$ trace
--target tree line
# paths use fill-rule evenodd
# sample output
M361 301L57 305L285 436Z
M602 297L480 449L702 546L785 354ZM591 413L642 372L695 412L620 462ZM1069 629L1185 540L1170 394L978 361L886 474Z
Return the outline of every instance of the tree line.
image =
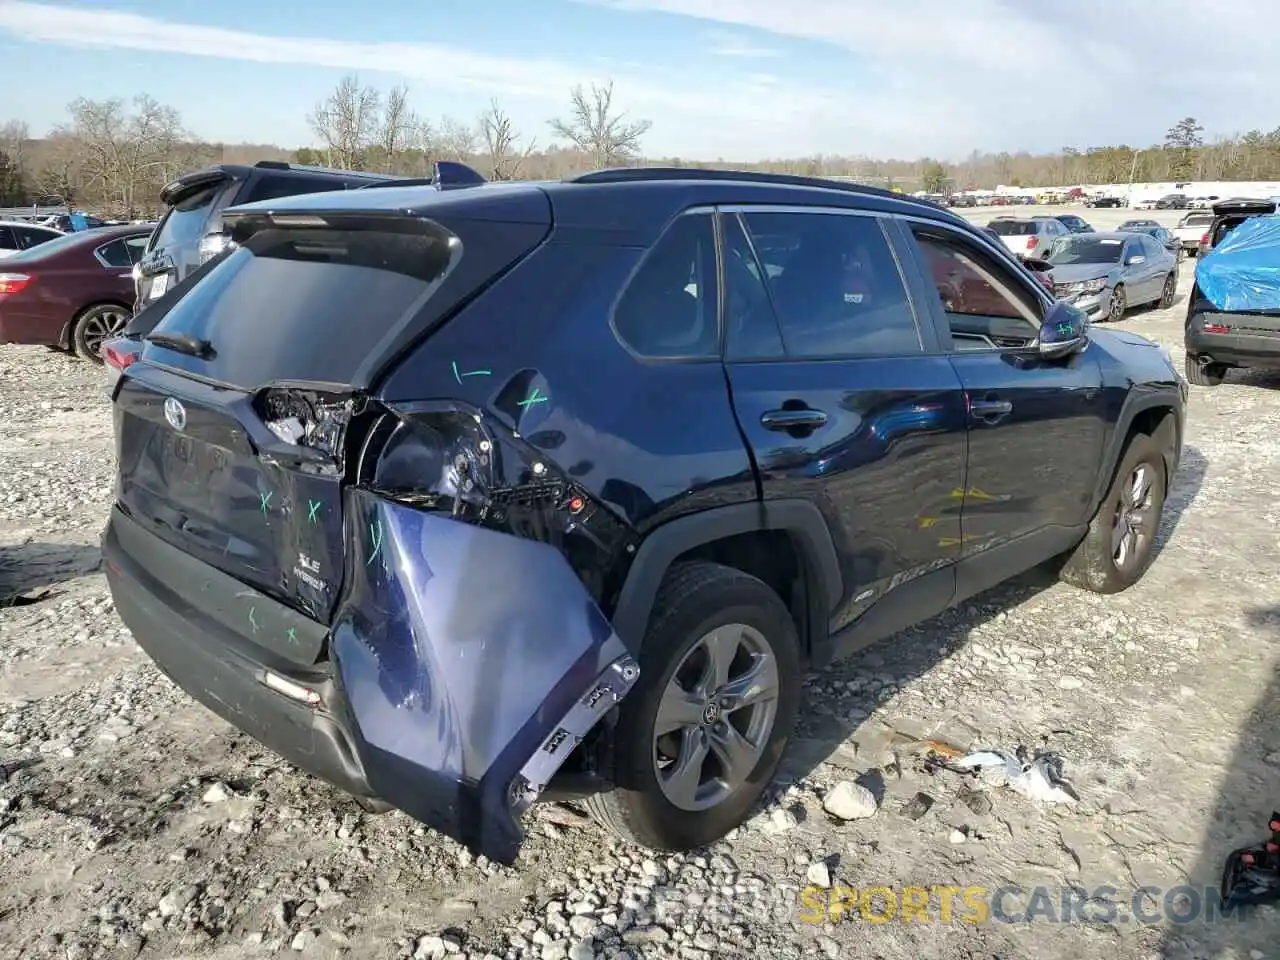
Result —
M644 155L643 140L653 124L619 109L612 82L569 90L564 115L547 121L545 131L521 131L496 99L472 121L452 116L427 117L415 112L406 86L383 90L364 84L354 74L344 77L306 116L317 145L290 149L276 145L208 143L192 135L176 110L143 93L129 101L80 98L68 105L67 118L43 138L34 138L20 121L0 125L0 207L55 199L108 216L132 218L158 214L160 188L183 172L208 163L249 163L267 159L426 177L437 159L466 161L491 180L554 179L586 170L641 162L847 177L868 183L938 192L1011 186L1070 186L1076 184L1195 180L1280 180L1280 130L1258 130L1205 143L1202 125L1189 116L1170 127L1163 143L1144 147L1121 145L1063 149L1051 154L973 152L962 161L949 163L928 157L910 160L824 155L743 162Z

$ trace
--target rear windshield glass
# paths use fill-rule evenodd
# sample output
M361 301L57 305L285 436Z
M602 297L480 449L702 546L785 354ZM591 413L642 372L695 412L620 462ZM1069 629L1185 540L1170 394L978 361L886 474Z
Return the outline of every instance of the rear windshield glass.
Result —
M1193 226L1206 225L1212 222L1214 216L1210 213L1201 213L1197 214L1190 214L1183 219L1182 226Z
M1006 221L998 220L993 222L988 226L999 236L1017 236L1032 235L1037 233L1037 228L1035 222L1010 220Z
M150 335L179 334L207 342L214 355L206 360L150 343L144 357L217 381L252 390L275 380L307 380L346 384L389 333L419 310L461 253L461 244L438 225L429 232L413 226L404 231L262 230L219 263L172 306Z
M183 199L168 212L156 233L151 246L152 250L183 246L197 242L203 232L211 207L221 188L225 185L225 181L199 191Z
M1053 243L1045 258L1051 265L1060 266L1075 264L1098 264L1119 262L1124 242L1116 238L1104 238L1087 235L1073 235L1059 238Z

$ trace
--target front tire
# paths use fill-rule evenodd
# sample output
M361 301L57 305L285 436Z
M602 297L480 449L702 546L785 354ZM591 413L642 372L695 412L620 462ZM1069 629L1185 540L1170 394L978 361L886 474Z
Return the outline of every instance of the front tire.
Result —
M1209 387L1218 386L1224 381L1227 369L1226 364L1216 363L1201 364L1192 354L1186 354L1184 371L1186 380L1193 385Z
M1167 277L1164 285L1162 295L1158 303L1159 309L1166 309L1172 306L1176 298L1176 277L1174 273L1170 273Z
M582 805L602 826L623 840L656 850L688 850L711 844L745 821L776 771L794 724L800 689L799 645L795 624L778 595L764 582L735 568L699 561L678 565L668 572L655 602L654 613L640 653L641 679L620 706L614 735L613 790L587 798Z
M100 347L105 340L118 334L128 322L130 314L127 309L115 304L97 304L87 308L80 313L75 320L72 334L72 343L75 354L82 359L101 364Z
M1108 304L1107 319L1110 322L1117 322L1122 320L1127 308L1127 296L1123 286L1121 285L1114 288L1113 292Z
M1163 455L1155 440L1146 434L1138 433L1131 437L1109 489L1090 523L1086 536L1068 557L1060 571L1060 579L1090 592L1109 594L1127 589L1142 577L1151 559L1155 536L1161 520L1166 493L1167 474Z

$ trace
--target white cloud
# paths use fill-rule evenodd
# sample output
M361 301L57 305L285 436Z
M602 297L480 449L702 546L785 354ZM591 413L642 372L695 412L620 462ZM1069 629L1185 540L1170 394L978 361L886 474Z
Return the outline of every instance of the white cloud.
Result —
M761 83L758 78L743 76L699 88L684 77L682 85L668 86L652 78L661 72L598 55L573 64L547 59L501 57L442 44L353 41L300 36L287 37L183 23L133 13L14 0L0 1L0 29L26 40L74 46L145 51L275 64L293 64L396 74L414 81L414 87L500 97L531 131L564 106L571 86L614 80L616 103L629 114L654 119L654 131L646 140L646 149L653 153L743 158L810 150L832 101L824 92L777 81ZM186 119L198 130L198 116Z
M726 28L744 28L844 49L856 59L860 75L869 72L887 87L872 93L886 104L880 115L900 114L917 120L912 154L962 152L976 147L1037 148L1159 139L1168 125L1191 113L1215 133L1267 124L1271 114L1267 95L1280 81L1280 62L1273 57L1274 31L1280 0L1162 0L1157 4L1083 0L1061 5L988 0L946 3L935 0L815 0L787 4L771 0L577 0L622 11L676 14ZM900 138L867 128L868 151ZM843 103L857 104L859 90L847 88L834 94Z
M757 59L778 57L782 55L782 51L754 43L738 34L727 31L712 31L707 34L708 48L707 52L713 56L749 59Z

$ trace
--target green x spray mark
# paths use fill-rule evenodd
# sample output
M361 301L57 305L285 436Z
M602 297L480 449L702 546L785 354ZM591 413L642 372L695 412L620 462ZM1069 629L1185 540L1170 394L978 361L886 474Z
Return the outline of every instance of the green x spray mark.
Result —
M541 393L540 388L535 388L529 397L517 403L517 407L527 408L536 404L548 402L549 398Z
M256 607L251 606L248 612L248 618L254 633L258 632L259 626L256 620Z
M380 520L369 525L370 539L373 546L371 554L366 563L367 566L372 565L373 561L380 556L383 542L383 528Z
M317 500L308 500L308 520L311 524L316 522L323 502Z
M456 361L452 361L452 370L456 381L461 385L463 377L469 377L481 375L486 376L492 375L492 371L488 370L476 370L463 373L459 371Z
M266 516L268 512L271 500L273 496L273 491L267 491L260 494L260 509L264 516Z
M287 632L288 639L292 643L297 643L296 628L289 628Z

